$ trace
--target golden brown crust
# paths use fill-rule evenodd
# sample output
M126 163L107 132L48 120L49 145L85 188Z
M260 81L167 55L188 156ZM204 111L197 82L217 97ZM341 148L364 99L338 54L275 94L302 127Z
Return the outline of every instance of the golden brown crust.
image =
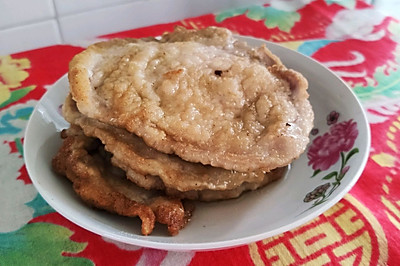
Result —
M132 217L137 216L142 220L142 235L149 235L153 230L156 221L167 225L170 235L176 235L186 224L190 214L184 208L181 202L176 199L170 199L140 188L128 181L123 177L116 175L114 170L106 166L109 164L99 153L95 139L84 136L79 128L73 127L63 132L64 140L59 151L53 159L52 164L54 170L59 174L67 177L73 184L73 188L78 195L88 204L97 208L124 216Z
M160 41L148 40L114 40L94 45L75 57L70 64L69 80L73 97L80 111L87 116L115 126L124 128L143 138L146 144L164 153L174 153L187 161L196 162L243 172L257 170L269 171L277 167L285 166L303 152L309 140L308 135L312 127L313 113L307 98L307 82L301 74L285 68L277 57L264 46L257 49L252 49L234 39L228 30L210 27L199 31L178 28L175 32L163 35ZM192 51L193 61L187 61L190 55L178 57L186 51ZM207 53L215 54L214 58L202 58ZM175 50L178 55L169 60ZM195 66L205 67L196 69Z
M270 172L265 174L263 180L259 182L244 182L239 186L232 189L222 190L213 190L209 189L199 190L191 190L182 192L175 189L166 188L165 193L170 196L182 199L196 200L209 202L210 201L214 201L232 199L240 197L243 193L259 189L283 177L285 174L287 168L285 167L275 169Z
M309 140L308 135L313 125L313 112L308 99L308 81L299 73L285 67L277 56L271 53L265 45L252 49L245 43L235 39L230 30L214 27L193 31L178 26L174 32L165 34L159 39L115 39L95 44L73 58L68 75L71 95L67 98L63 109L65 118L71 123L71 128L62 133L63 145L53 160L53 168L72 181L74 189L79 196L90 205L125 216L138 216L142 221L142 234L151 234L156 221L166 224L171 235L176 234L189 220L193 209L189 206L184 206L180 199L211 201L238 197L245 191L257 189L283 176L287 165L304 151Z
M113 127L97 120L88 118L79 113L74 102L70 96L67 98L63 107L63 112L67 121L82 128L85 135L90 137L97 138L105 145L105 149L112 154L111 162L126 172L127 178L146 189L153 189L166 190L166 194L174 197L208 201L235 198L244 192L250 190L254 190L267 184L283 176L284 169L277 169L267 173L259 171L244 173L184 161L176 156L165 154L149 147L139 138L123 129Z

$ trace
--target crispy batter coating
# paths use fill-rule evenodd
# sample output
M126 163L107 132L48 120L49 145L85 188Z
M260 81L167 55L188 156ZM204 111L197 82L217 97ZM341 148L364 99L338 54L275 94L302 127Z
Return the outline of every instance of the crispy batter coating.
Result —
M198 163L193 163L184 161L176 156L165 154L147 146L139 137L123 129L114 127L93 119L88 118L79 113L74 102L70 96L66 99L63 109L64 117L71 123L80 126L86 136L97 138L105 145L105 149L112 154L111 162L116 166L122 169L126 172L128 179L134 182L138 185L147 189L156 189L165 190L167 195L172 195L175 197L208 201L235 198L247 190L254 190L267 184L283 176L285 169L279 168L266 173L262 171L246 172L245 173L208 166Z
M244 42L237 40L228 29L213 27L192 31L178 26L173 32L164 34L161 38L129 39L115 39L95 44L73 58L68 75L71 90L63 108L64 117L72 126L62 133L63 144L53 161L55 171L71 180L74 190L89 205L128 217L138 216L142 221L142 234L147 235L151 233L156 222L166 224L171 235L175 235L188 222L194 207L182 204L181 199L212 201L239 197L245 191L257 189L285 175L287 165L303 153L309 141L308 135L313 125L314 115L309 100L307 80L299 73L286 67L265 45L257 48L251 48Z
M235 39L229 30L220 28L211 27L199 30L188 30L178 27L174 32L166 34L159 40L147 40L119 39L92 45L86 50L74 57L70 64L69 78L71 93L81 113L87 116L118 127L124 128L142 138L147 145L164 153L175 154L187 161L200 163L242 172L261 170L266 171L287 165L304 151L309 141L308 135L313 125L313 112L308 99L308 82L301 74L284 66L279 59L264 46L254 49Z
M141 231L143 235L149 235L153 230L156 221L167 225L168 231L171 235L175 235L185 226L189 219L193 210L191 207L185 209L181 201L176 199L167 198L156 191L151 191L140 188L130 181L126 180L124 172L112 166L109 161L109 156L96 139L84 136L80 128L72 126L70 129L63 131L62 135L64 139L63 143L59 151L53 159L52 164L54 170L59 174L67 177L73 184L73 188L78 195L88 204L97 208L124 216L132 217L137 216L142 220L142 226Z

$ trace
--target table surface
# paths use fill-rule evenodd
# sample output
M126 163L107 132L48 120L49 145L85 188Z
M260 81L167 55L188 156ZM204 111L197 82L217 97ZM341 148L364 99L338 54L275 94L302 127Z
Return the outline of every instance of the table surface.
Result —
M63 75L68 71L68 63L72 57L84 49L75 45L58 45L0 57L0 152L1 156L0 171L0 265L57 265L61 263L71 265L205 265L255 265L265 264L286 265L313 264L396 265L400 258L400 115L400 24L398 20L384 16L362 1L314 0L307 4L290 1L270 1L265 5L234 9L175 22L117 33L98 38L157 36L166 31L172 31L175 25L182 25L189 28L201 28L212 25L225 27L239 34L252 36L279 43L309 56L326 65L346 82L356 94L365 109L371 129L371 150L366 167L358 182L340 202L313 221L275 237L233 248L203 252L184 252L164 251L121 244L91 233L70 222L51 208L35 190L24 166L23 151L24 132L29 116L42 95Z

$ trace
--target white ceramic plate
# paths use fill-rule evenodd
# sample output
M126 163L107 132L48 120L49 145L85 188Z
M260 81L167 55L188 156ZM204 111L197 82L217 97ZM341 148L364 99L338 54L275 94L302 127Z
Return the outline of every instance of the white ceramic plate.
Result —
M70 183L65 179L54 174L51 169L51 161L61 144L59 131L68 126L60 114L59 108L68 92L68 82L66 76L62 77L43 97L37 105L27 126L24 146L26 167L35 186L44 199L56 210L68 219L86 229L100 235L119 241L136 245L161 249L176 250L208 250L236 246L270 237L294 228L316 217L340 200L356 182L363 170L369 153L370 139L369 127L361 105L351 90L333 73L312 59L273 43L247 37L241 37L251 45L257 46L265 44L280 57L285 65L302 73L309 81L310 100L315 113L315 129L309 146L315 146L309 160L307 154L312 151L307 150L300 158L293 162L285 178L257 191L248 193L237 199L210 203L198 203L191 221L177 236L171 237L166 234L166 228L158 224L152 235L143 237L140 233L140 222L138 218L126 218L93 209L87 206L75 195ZM338 149L342 149L343 160L332 161L332 154L339 156ZM331 166L323 171L315 171L318 166ZM329 126L327 122L327 116L331 121ZM315 149L319 144L323 149ZM339 116L331 111L338 111ZM332 138L340 138L332 142ZM327 142L330 136L331 143Z

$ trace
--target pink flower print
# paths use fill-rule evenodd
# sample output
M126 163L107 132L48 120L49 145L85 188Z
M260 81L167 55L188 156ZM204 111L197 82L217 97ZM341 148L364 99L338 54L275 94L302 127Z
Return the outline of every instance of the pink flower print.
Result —
M307 165L311 165L314 171L312 178L321 172L327 170L340 160L341 161L340 168L337 170L326 171L323 175L322 180L333 180L333 182L320 185L306 195L303 201L306 202L314 202L307 210L311 209L327 201L334 191L341 185L341 181L349 170L351 165L346 165L350 158L360 151L357 147L353 147L358 134L357 123L351 119L337 124L338 112L332 111L327 118L328 125L331 125L329 131L323 135L314 139L307 153L309 161Z
M339 115L339 113L335 111L331 111L329 115L327 117L327 124L330 125L334 124L338 121Z
M319 129L317 128L313 128L311 131L311 135L315 136L316 135L319 133Z
M317 137L312 143L308 151L307 156L309 160L308 165L312 166L313 170L318 170L323 171L327 169L338 161L340 157L340 153L345 151L349 151L353 146L356 139L358 135L357 124L352 119L333 125L330 129L330 131L321 136Z
M350 168L350 166L345 166L341 171L340 175L343 176L347 173Z
M338 140L337 146L339 146L342 152L343 151L349 151L353 146L356 139L358 135L357 125L356 122L351 119L351 120L346 121L333 125L330 130L331 134L337 136L337 142Z
M337 162L340 156L340 151L335 144L336 138L329 133L325 133L325 134L316 138L313 142L308 152L307 156L309 160L308 165L312 166L313 170L327 170L329 167Z

